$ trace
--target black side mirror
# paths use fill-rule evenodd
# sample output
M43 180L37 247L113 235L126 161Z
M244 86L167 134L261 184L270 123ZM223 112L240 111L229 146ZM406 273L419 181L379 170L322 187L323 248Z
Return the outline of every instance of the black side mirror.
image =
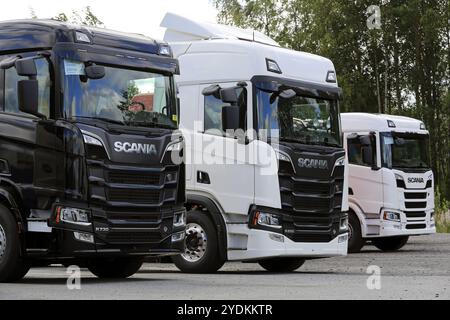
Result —
M238 97L236 91L236 87L232 87L228 88L222 89L220 91L220 97L223 102L232 104L233 105L237 104L238 100Z
M231 130L235 131L239 129L240 116L238 115L240 114L238 106L223 106L222 109L222 127L223 131Z
M39 93L38 80L34 79L29 80L22 80L18 81L18 86L17 90L18 98L19 110L22 112L40 117L44 117L38 112L38 101Z
M372 148L369 146L363 146L361 149L362 153L362 157L363 163L372 166L373 164L373 155Z
M34 58L22 58L24 59L19 59L15 61L15 65L16 71L19 76L30 77L30 78L38 76L37 75L37 70Z
M202 94L205 96L218 96L219 93L221 88L219 85L212 85L207 87L202 90Z
M106 71L104 66L94 65L89 65L91 66L86 66L85 68L86 78L96 80L104 78L106 74Z

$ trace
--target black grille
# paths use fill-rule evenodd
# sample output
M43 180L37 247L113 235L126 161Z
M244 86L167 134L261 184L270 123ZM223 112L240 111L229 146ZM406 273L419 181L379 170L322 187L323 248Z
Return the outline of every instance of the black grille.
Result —
M323 211L327 212L330 211L330 199L324 198L301 197L296 197L294 196L293 204L295 209L301 211Z
M427 194L425 191L424 193L420 192L421 193L405 193L405 199L426 199L427 195Z
M408 219L409 218L422 218L426 217L426 212L422 211L413 211L411 212L405 212L405 213Z
M327 183L322 184L318 183L314 183L301 181L298 181L294 182L294 187L295 191L305 193L319 195L329 195L330 193L330 185Z
M161 241L161 236L160 232L151 231L149 232L112 232L107 235L106 240L107 242L117 244L126 244L131 243L135 244L146 243L156 243Z
M117 210L110 210L106 211L108 219L113 220L122 220L130 222L147 223L157 223L161 220L162 216L161 212L150 212L147 210L139 210L137 209L120 211L116 209Z
M409 209L422 209L426 208L426 202L406 202L405 205L406 208Z
M109 189L108 194L108 200L118 202L124 202L144 204L158 204L160 201L160 190L153 190L131 189Z
M160 183L160 174L137 173L123 172L117 171L113 171L108 174L109 178L109 182L113 183L122 184L133 184L146 185L150 184L152 185Z
M305 233L301 234L295 234L293 237L293 241L298 242L304 242L308 243L309 242L313 242L326 243L331 241L332 239L331 235L327 233L321 234L316 233L312 234L308 234Z
M424 224L410 224L406 226L406 229L425 229L426 227L426 225Z

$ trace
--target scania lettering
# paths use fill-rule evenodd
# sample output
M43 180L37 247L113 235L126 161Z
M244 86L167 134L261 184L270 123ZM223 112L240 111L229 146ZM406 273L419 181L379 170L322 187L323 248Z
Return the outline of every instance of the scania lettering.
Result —
M100 29L74 26L51 20L21 20L0 23L0 282L10 282L22 278L30 267L48 265L53 263L74 264L87 268L100 278L125 278L137 272L145 256L162 256L183 253L185 230L185 165L172 160L182 157L183 141L178 129L178 111L174 78L179 68L168 45L142 36L126 34Z
M350 208L349 219L349 252L358 252L369 241L382 251L392 251L401 249L407 242L410 236L432 234L436 232L434 216L434 186L433 173L430 168L429 145L429 134L423 122L411 118L386 115L379 115L363 113L342 114L342 122L349 163L349 204Z
M186 272L216 272L226 260L256 262L269 271L289 272L298 269L306 259L347 255L347 182L345 178L345 153L342 145L339 106L341 91L336 82L335 70L331 61L325 58L280 47L276 42L260 33L216 24L200 23L169 13L160 26L167 28L165 39L171 46L180 63L181 74L176 80L179 87L179 96L182 106L180 124L186 141L187 177L187 208L186 251L181 255L173 258L178 268Z
M115 149L113 149L117 152L134 153L140 154L157 155L156 145L142 144L133 143L125 142L126 143L119 142L115 142Z

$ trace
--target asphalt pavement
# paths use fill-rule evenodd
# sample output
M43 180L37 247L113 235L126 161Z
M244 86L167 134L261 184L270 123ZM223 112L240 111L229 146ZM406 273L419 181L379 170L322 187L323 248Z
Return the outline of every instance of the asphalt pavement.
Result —
M410 242L400 251L393 253L384 253L369 245L365 247L361 253L339 258L332 258L307 261L297 272L286 274L266 273L259 265L246 263L227 263L217 274L203 275L182 274L171 264L145 264L139 273L128 279L122 280L99 280L87 270L81 270L80 289L73 289L77 283L73 279L69 280L71 291L67 285L69 275L65 267L59 266L32 269L22 281L14 284L0 284L0 299L147 299L176 299L186 299L190 300L203 299L244 299L248 300L263 299L388 299L450 299L450 234L428 236L411 238Z

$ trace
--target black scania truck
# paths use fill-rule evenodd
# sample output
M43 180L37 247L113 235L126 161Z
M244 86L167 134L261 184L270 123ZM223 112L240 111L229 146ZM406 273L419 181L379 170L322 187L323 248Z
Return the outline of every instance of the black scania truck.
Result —
M168 45L139 35L126 34L95 28L77 27L51 20L25 20L0 23L0 282L14 281L22 278L31 267L54 263L75 264L86 267L98 277L111 278L127 277L137 272L146 256L178 255L183 249L185 224L185 169L182 163L183 141L178 131L178 109L173 74L178 74L179 66Z

